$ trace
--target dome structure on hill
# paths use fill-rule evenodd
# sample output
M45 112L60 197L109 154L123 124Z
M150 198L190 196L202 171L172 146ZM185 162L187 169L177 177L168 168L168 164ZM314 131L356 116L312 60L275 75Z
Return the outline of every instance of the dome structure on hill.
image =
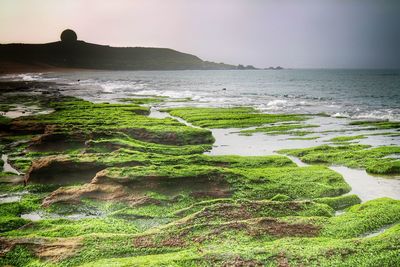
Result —
M72 43L77 41L77 35L74 31L70 29L65 29L61 34L60 38L62 42L67 43Z

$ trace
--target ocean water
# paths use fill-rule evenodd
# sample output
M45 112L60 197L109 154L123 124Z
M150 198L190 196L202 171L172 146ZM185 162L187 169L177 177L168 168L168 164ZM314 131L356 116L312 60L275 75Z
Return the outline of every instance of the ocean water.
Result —
M347 117L358 119L377 119L400 120L400 70L286 70L222 71L87 71L56 73L7 75L1 78L25 80L40 80L57 82L65 84L62 88L65 94L73 95L95 101L116 101L120 98L151 95L164 96L172 98L192 98L190 105L205 106L230 106L241 105L252 106L262 111L274 113L326 113L333 116ZM185 105L181 102L169 105Z

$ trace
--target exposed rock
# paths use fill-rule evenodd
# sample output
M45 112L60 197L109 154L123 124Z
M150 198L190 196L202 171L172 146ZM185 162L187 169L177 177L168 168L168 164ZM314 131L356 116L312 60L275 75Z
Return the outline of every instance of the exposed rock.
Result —
M117 183L122 185L133 194L140 195L147 191L152 191L173 197L181 193L190 189L191 195L195 197L201 197L212 196L225 197L230 196L232 192L229 185L222 177L203 175L196 176L175 178L171 177L154 175L149 175L142 177L135 177L134 179L130 179L130 177L109 177L107 169L96 174L96 176L92 181L92 183L99 184L104 184Z
M41 135L32 139L32 144L27 148L31 151L48 152L46 151L57 152L61 152L76 148L85 148L85 143L86 137L81 133L59 133L55 132L57 126L51 125L46 125L44 132L45 133Z
M35 160L32 164L25 177L25 181L28 183L29 182L47 184L58 184L62 185L75 183L80 182L90 182L96 173L105 167L104 165L94 162L75 162L70 160L68 156L50 156Z
M161 204L158 200L148 197L143 194L133 194L130 192L122 185L114 183L106 184L100 184L90 183L82 186L69 188L62 187L53 192L47 197L43 201L42 205L45 207L49 206L55 203L71 204L75 204L80 203L81 199L85 198L89 198L95 200L108 201L119 202L123 202L131 206L138 206L146 204Z
M57 261L70 257L82 246L82 242L81 238L68 238L58 239L34 238L15 238L11 239L7 238L0 238L0 256L4 256L8 252L12 250L15 246L20 245L26 246L28 248L39 258L44 260Z

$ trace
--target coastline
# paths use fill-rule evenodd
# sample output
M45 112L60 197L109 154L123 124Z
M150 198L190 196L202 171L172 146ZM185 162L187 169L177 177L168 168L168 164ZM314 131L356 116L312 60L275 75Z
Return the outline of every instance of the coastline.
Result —
M55 72L59 73L78 72L76 71L83 72L88 72L105 71L100 69L81 68L69 67L58 67L50 65L44 64L35 64L21 63L13 61L9 61L0 59L0 75L13 74L36 73L51 73Z
M72 70L68 68L59 68L51 66L39 65L19 64L19 63L3 61L0 61L0 75L7 74L14 74L31 73L52 72L62 72Z
M377 260L389 264L398 262L388 249L397 243L400 218L400 199L378 198L362 203L359 197L349 194L351 188L340 174L330 169L325 165L346 164L372 172L391 171L382 165L398 161L386 157L400 152L398 146L378 150L375 157L364 156L364 160L357 161L359 153L373 154L367 142L386 140L387 135L374 139L378 135L364 136L368 133L384 134L378 127L398 126L394 124L370 124L375 128L359 134L364 125L351 125L347 120L341 123L352 130L348 132L326 133L329 122L327 117L322 117L328 124L324 125L310 115L261 113L247 107L217 108L176 107L165 104L170 99L155 96L133 97L118 103L93 103L59 93L56 86L51 90L46 89L46 81L38 88L28 80L22 92L18 87L3 96L2 104L17 105L28 107L34 105L50 112L37 115L23 116L12 119L1 117L2 155L6 155L4 164L24 174L26 187L20 182L15 184L15 176L2 172L0 188L4 194L0 217L2 253L7 256L4 263L8 264L18 259L19 252L28 255L24 264L40 261L44 264L51 262L58 265L79 265L95 266L132 264L145 265L158 265L197 263L213 265L254 265L290 263L296 265L308 262L333 264L339 256L346 264L353 264L361 260L372 265ZM245 143L234 138L229 145L228 139L239 132L241 140L269 139L296 144L307 142L314 145L307 148L289 147L282 154L291 154L309 163L318 162L316 166L298 166L285 155L262 155L261 143L252 143L260 147L259 154L245 156L227 155L222 151ZM351 161L338 161L343 157L324 156L334 154L338 145ZM150 114L155 107L169 113L155 118ZM322 140L291 140L288 138L302 138L303 134L315 136ZM342 258L342 246L352 251L348 257ZM378 254L378 258L365 256L366 249ZM63 257L51 251L55 247L63 252ZM318 146L322 143L324 154L320 155ZM242 127L231 133L233 125ZM230 244L240 244L240 250L236 249ZM317 246L318 253L309 254ZM128 244L120 252L121 244ZM179 121L168 116L179 117Z

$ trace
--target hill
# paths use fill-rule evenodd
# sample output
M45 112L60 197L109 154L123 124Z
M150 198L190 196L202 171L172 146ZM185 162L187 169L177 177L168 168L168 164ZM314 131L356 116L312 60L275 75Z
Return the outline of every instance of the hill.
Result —
M61 41L43 44L0 44L0 65L7 66L30 66L34 68L74 68L89 69L112 70L185 70L224 69L236 69L236 66L220 63L215 63L202 60L196 56L165 48L127 47L113 47L89 43L82 41L76 41L70 42Z

